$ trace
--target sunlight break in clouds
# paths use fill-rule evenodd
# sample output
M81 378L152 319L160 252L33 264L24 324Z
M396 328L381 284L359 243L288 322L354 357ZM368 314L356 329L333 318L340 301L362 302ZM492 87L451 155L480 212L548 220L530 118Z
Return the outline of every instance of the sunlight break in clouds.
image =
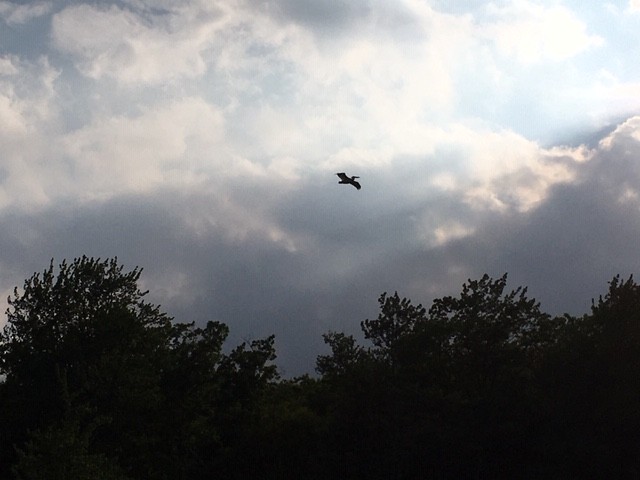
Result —
M487 26L485 31L488 37L494 40L499 50L507 55L513 56L523 63L533 63L548 59L560 61L577 54L593 46L602 45L603 39L597 36L588 34L586 25L577 18L573 12L562 6L546 7L524 0L517 0L503 7L490 4L488 10L492 16L496 18L496 22Z
M460 239L471 235L474 233L474 229L456 222L451 222L447 223L444 223L433 231L433 238L431 246L438 247L445 245L450 241Z
M416 231L425 245L432 247L441 247L452 241L472 236L487 217L521 215L531 212L543 205L555 187L579 181L581 169L593 156L595 152L584 147L555 147L546 149L512 132L481 132L466 131L461 127L456 137L450 137L451 146L457 145L462 148L464 163L458 166L459 170L443 168L430 176L431 186L412 188L416 193L422 191L422 197L427 198L434 188L445 194L447 198L460 202L467 207L438 213L429 205L424 213L417 215Z

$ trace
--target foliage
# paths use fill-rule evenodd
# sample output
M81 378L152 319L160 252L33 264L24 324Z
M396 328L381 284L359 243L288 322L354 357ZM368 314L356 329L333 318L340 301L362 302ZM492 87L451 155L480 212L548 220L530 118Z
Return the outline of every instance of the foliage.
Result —
M116 464L100 454L93 454L89 452L89 437L88 432L82 432L75 421L63 420L31 434L23 449L18 451L18 462L12 469L16 479L22 480L38 480L42 479L55 480L75 479L80 480L127 480Z
M429 309L397 294L379 296L379 317L361 322L364 343L340 331L323 335L330 352L317 358L317 377L280 378L275 364L276 350L273 335L224 349L229 327L216 321L202 326L175 322L157 307L146 303L137 285L142 270L124 271L115 259L104 261L83 257L33 276L9 298L8 321L0 340L0 479L70 479L97 478L106 480L244 478L374 479L403 478L637 478L640 470L640 289L632 279L613 278L605 295L594 302L590 313L577 318L568 314L552 319L522 287L507 291L507 275L494 279L487 276L464 283L460 295L435 299Z
M364 337L372 343L368 348L358 345L353 338L335 332L324 337L333 355L318 357L318 370L334 424L332 444L336 446L335 456L348 466L340 471L343 478L422 478L428 473L437 478L562 478L569 477L602 478L607 470L633 477L638 468L640 406L640 337L640 288L632 281L612 280L609 293L593 306L592 314L579 318L568 316L553 318L541 311L538 302L527 297L526 287L506 291L506 275L494 280L488 276L465 283L459 296L436 299L429 310L397 295L381 294L379 318L362 322Z
M151 479L204 477L211 471L215 456L225 455L219 441L233 430L228 419L240 417L255 394L275 379L273 338L253 341L248 349L244 344L225 355L221 350L229 329L218 322L210 322L203 328L173 322L159 307L144 302L145 293L136 286L142 270L124 272L117 259L105 260L82 257L70 263L62 262L56 272L52 261L49 268L25 281L22 291L15 289L7 311L7 323L0 338L0 373L6 377L0 387L0 406L11 414L1 416L0 454L5 477L10 464L16 465L14 472L20 478L42 478L46 462L51 462L51 475L61 475L65 478L79 478L107 465L113 465L114 475ZM239 398L241 391L246 401L238 405L228 400Z
M353 336L335 332L329 332L323 335L324 342L329 345L331 349L331 355L323 355L318 357L316 371L322 375L327 376L338 376L346 374L353 366L358 364L365 353L363 348L357 345L355 338Z

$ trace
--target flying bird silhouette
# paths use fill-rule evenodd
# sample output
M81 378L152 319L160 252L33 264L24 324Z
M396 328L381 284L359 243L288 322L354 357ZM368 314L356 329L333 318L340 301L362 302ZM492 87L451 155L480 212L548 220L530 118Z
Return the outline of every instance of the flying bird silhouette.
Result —
M361 184L354 179L359 178L361 177L357 176L350 176L352 177L347 176L344 172L336 173L336 174L340 179L339 184L349 184L353 185L356 189L360 190L361 188Z

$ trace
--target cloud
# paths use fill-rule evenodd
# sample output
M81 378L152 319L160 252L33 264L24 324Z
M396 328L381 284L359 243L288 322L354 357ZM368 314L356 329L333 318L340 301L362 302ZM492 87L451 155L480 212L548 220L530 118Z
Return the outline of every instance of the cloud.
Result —
M206 174L215 167L222 167L226 156L222 147L224 135L224 120L221 113L200 98L186 98L145 110L137 116L118 116L100 119L66 135L62 140L62 151L74 164L74 183L83 186L87 196L98 198L136 191L148 191L168 183L179 185L198 181L198 176Z
M179 321L222 319L241 337L277 333L286 363L299 371L311 371L322 333L330 329L357 332L360 319L377 315L375 300L380 292L398 290L427 305L430 297L456 293L467 276L510 272L513 283L527 285L551 308L580 310L585 295L600 293L612 270L634 266L637 209L640 196L636 162L639 125L636 117L601 131L613 117L630 117L639 106L634 66L591 14L546 2L442 2L367 0L321 2L277 0L227 2L124 0L98 3L65 2L33 24L14 24L7 32L15 37L0 59L0 225L6 234L0 239L0 291L47 265L50 257L71 258L83 254L120 257L126 264L146 267L145 286ZM338 170L361 176L362 191L336 184ZM52 49L31 31L51 20ZM37 39L26 52L22 38Z
M25 131L31 126L48 119L52 113L52 103L55 95L53 83L60 73L50 65L46 57L41 57L35 62L22 61L19 57L11 55L0 56L0 114L4 120L5 129L11 132Z
M626 117L640 110L640 82L634 78L625 80L605 69L601 69L594 77L592 81L583 87L582 96L592 105L592 109L589 113L594 116L612 119L618 117Z
M607 282L615 274L630 275L640 268L638 244L633 240L640 232L638 192L640 188L640 166L637 161L640 150L640 118L634 117L625 122L601 141L588 160L581 164L575 181L554 187L545 201L517 221L501 226L496 221L488 223L478 239L484 237L484 247L476 253L483 256L491 248L494 252L492 262L478 262L478 266L499 264L516 274L519 281L531 286L552 311L568 310L578 312L588 309L590 297L603 292ZM470 257L470 261L479 261Z
M52 2L35 2L28 4L21 4L5 1L0 1L0 16L9 24L24 24L35 18L48 14L52 9Z
M152 9L148 2L127 2L127 8L72 5L53 16L52 37L59 50L71 55L82 73L95 80L115 79L120 86L158 88L156 95L166 95L166 85L179 85L189 91L206 89L208 100L227 109L231 132L234 128L234 116L252 142L242 154L296 158L313 154L317 163L345 148L373 149L411 155L421 155L433 149L440 125L465 119L466 115L494 113L501 122L516 115L521 121L520 133L537 122L521 119L523 108L515 106L532 80L517 79L487 48L487 40L517 50L502 53L522 59L535 50L535 61L566 58L598 42L594 36L586 34L586 27L567 8L544 8L521 1L512 7L491 7L489 18L440 13L417 1L391 3L380 1L352 3L334 2L338 16L314 4L282 1L240 2L231 8L225 2L210 4L192 1L177 6L159 5ZM542 129L557 102L539 103L532 110ZM513 33L508 25L515 19L528 27ZM551 31L542 36L536 33L541 25ZM319 18L310 13L314 8L321 10ZM554 32L561 29L566 38L560 38ZM288 134L285 142L280 132L286 128ZM557 96L566 102L560 88Z
M52 22L52 38L57 48L72 55L78 61L78 65L83 74L95 79L111 77L126 85L142 82L154 84L174 80L183 77L194 77L202 75L206 68L203 52L210 46L210 36L224 20L224 15L214 8L202 9L192 12L187 9L176 9L161 15L149 15L113 5L106 7L81 4L68 7L54 15ZM195 18L189 13L195 13Z
M17 74L19 70L15 64L11 57L0 57L0 76L9 76Z
M102 119L64 136L60 148L62 158L72 163L71 171L62 190L60 179L51 188L58 188L57 195L71 197L74 202L91 203L108 201L121 196L138 195L154 195L159 191L171 191L173 196L179 195L190 199L190 208L184 210L182 221L198 236L208 235L211 229L237 240L257 235L290 250L296 250L296 241L271 221L269 210L278 196L295 187L295 168L287 158L276 158L268 166L256 163L239 155L226 140L224 116L221 112L200 98L186 98L149 109L136 116L121 116Z
M571 57L591 47L602 45L603 39L595 35L588 34L586 25L578 19L572 11L562 6L547 7L524 0L518 0L505 6L489 5L488 12L494 20L482 28L483 34L495 43L499 51L506 55L511 56L524 63L534 63L548 59L556 61L561 61Z
M342 0L330 0L323 2L315 2L311 0L263 0L256 2L265 13L273 16L284 22L296 22L324 32L332 32L354 28L358 21L368 16L371 10L371 2L367 0L346 1Z
M0 130L0 150L2 154L0 161L0 210L9 206L25 208L44 204L49 200L42 188L41 176L47 169L46 159L51 150L51 135L55 130L56 120L58 116L54 83L60 73L43 57L35 62L24 61L14 56L2 56L0 60L0 122L3 126Z
M117 256L128 269L138 265L145 268L142 287L151 290L150 299L159 304L179 321L221 320L232 326L233 341L278 333L281 354L286 358L292 351L303 355L308 343L321 344L320 329L302 320L305 310L302 305L310 301L302 297L308 284L308 266L302 257L289 249L285 239L273 235L267 218L255 207L246 212L239 212L214 193L190 192L162 188L154 193L136 194L78 206L58 204L28 215L6 212L0 213L0 225L12 232L0 238L0 247L3 253L0 285L4 290L19 284L34 271L42 271L52 255L58 261L84 254L103 258ZM243 234L236 229L251 227ZM260 223L248 224L252 217ZM302 333L309 330L314 332L308 335Z
M542 301L543 308L552 313L570 312L578 315L588 310L591 298L604 292L607 282L615 274L629 275L640 269L640 246L633 239L640 235L640 194L640 165L637 161L640 151L640 120L634 116L609 134L592 150L562 148L546 153L571 165L572 179L551 184L542 199L527 209L475 211L474 205L468 204L455 194L428 199L412 214L424 221L415 225L438 225L434 228L408 230L410 237L421 234L422 243L396 248L387 243L387 254L374 264L368 264L366 272L358 272L358 278L385 278L387 285L427 305L430 298L455 293L466 278L476 278L486 272L496 277L508 271L511 285L528 285L530 294Z
M440 15L417 3L388 4L384 2L373 2L340 32L332 35L310 35L305 23L296 22L294 13L285 16L283 11L288 4L269 2L277 10L269 16L253 18L247 43L263 46L270 66L281 81L276 85L260 81L271 77L256 63L242 74L241 69L232 70L235 82L240 85L250 72L252 80L250 84L262 100L247 114L249 131L264 131L277 125L287 126L288 137L283 146L304 148L285 152L289 156L314 155L320 161L345 149L388 151L392 150L406 154L420 154L431 149L434 143L433 136L437 129L430 126L433 120L450 117L456 102L453 72L461 54L468 46L471 23L469 19ZM252 65L248 56L241 52L233 57L239 66ZM279 32L277 40L269 40L266 33L275 29ZM270 23L270 17L281 24ZM412 35L406 35L408 25ZM316 145L309 139L318 139ZM280 139L273 135L274 142Z
M222 178L191 185L158 184L152 189L132 189L101 201L56 203L32 213L1 211L0 226L7 233L0 241L3 256L0 289L6 289L47 265L50 257L71 258L79 255L118 256L127 267L144 266L144 287L150 289L152 298L180 321L220 319L231 326L233 341L276 333L280 363L289 375L313 371L315 356L323 351L321 334L331 329L357 333L359 321L377 316L376 297L383 291L396 291L426 305L435 297L457 293L463 281L486 273L496 276L509 271L510 286L526 285L547 311L581 313L588 309L590 297L602 293L614 273L625 275L640 268L638 244L628 240L640 236L638 216L640 184L640 117L622 123L591 149L580 147L541 148L507 131L489 141L492 151L530 156L521 164L503 159L491 169L505 171L478 173L477 179L454 176L448 188L425 188L432 176L418 160L409 156L364 172L361 192L338 185L333 173L321 169L294 183L264 167L258 175L215 169ZM143 122L159 122L165 112L216 116L195 98L109 125L113 132L130 131L132 139ZM506 205L507 190L517 199L523 184L538 192L530 204L528 196L498 209L468 199L477 181ZM464 158L481 154L480 144L471 135ZM182 154L179 140L167 140L167 158Z

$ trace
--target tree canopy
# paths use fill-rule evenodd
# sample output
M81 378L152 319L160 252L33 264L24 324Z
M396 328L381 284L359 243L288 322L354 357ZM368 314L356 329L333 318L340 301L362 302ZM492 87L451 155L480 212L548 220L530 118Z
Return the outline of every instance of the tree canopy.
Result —
M26 280L21 291L16 288L9 300L6 325L0 338L0 371L5 377L0 389L2 442L1 451L3 468L11 464L17 478L41 478L45 463L55 459L50 468L63 478L96 478L96 471L104 471L104 478L202 478L228 453L223 441L236 435L234 422L249 415L261 390L278 377L271 362L275 357L272 337L241 345L226 356L221 349L229 331L225 325L211 321L203 327L173 322L160 308L144 301L145 294L137 285L141 272L138 268L126 273L116 259L104 260L82 257L70 263L62 262L56 271L52 261L48 269Z
M346 478L637 478L640 467L640 288L633 279L612 278L607 293L595 301L586 315L550 317L523 287L507 290L507 276L466 281L459 295L435 299L428 309L396 293L379 295L379 317L360 322L363 342L344 332L327 332L324 336L329 352L317 358L316 374L285 380L278 375L274 336L251 340L231 348L224 347L230 328L214 320L202 326L175 321L157 306L147 303L138 285L142 269L125 270L115 258L105 260L83 257L37 272L9 297L6 324L0 338L0 479L81 479Z

